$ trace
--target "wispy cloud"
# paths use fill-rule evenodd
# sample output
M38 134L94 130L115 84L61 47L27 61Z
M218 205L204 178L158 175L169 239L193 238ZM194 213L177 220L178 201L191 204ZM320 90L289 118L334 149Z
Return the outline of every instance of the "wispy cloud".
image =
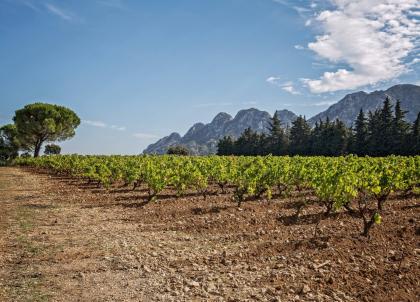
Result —
M48 11L52 14L59 17L64 20L68 21L72 21L74 19L74 15L67 11L62 8L61 8L56 5L51 4L49 3L45 3L45 6Z
M289 93L295 95L297 95L302 94L300 92L295 89L295 87L294 87L292 82L286 82L286 84L285 82L281 88L285 91Z
M106 123L102 121L86 120L82 120L82 123L90 126L102 128L106 128L121 131L125 131L127 127L123 126L113 125L109 125Z
M267 82L273 85L279 86L280 80L281 82L281 77L275 76L271 76L267 78L266 81Z
M416 0L331 0L333 8L319 12L309 25L315 24L323 33L316 37L315 41L308 44L308 48L313 51L321 58L335 64L345 64L345 67L341 67L333 71L324 72L318 79L307 79L303 81L313 93L320 93L343 90L347 90L391 80L397 78L401 75L410 71L408 58L414 53L419 52L420 28L420 21L413 15L420 10L420 2Z
M298 45L294 45L294 48L298 50L303 50L306 48L304 46L300 45L296 44Z
M110 128L113 129L120 131L125 131L126 129L126 127L124 126L111 125Z
M27 7L36 12L40 12L40 9L30 0L14 0L15 2L16 3Z
M139 139L149 140L158 138L158 136L153 134L145 133L134 133L132 136Z
M330 106L338 102L336 101L323 101L315 103L312 105L317 106Z
M301 94L298 90L297 91L294 84L292 81L288 81L284 82L282 81L281 77L277 76L270 76L270 77L266 79L266 82L279 87L283 90L289 93L294 95L298 95Z
M313 2L307 7L304 6L299 4L298 6L296 3L296 1L290 0L271 0L276 3L287 7L294 10L299 16L303 18L307 18L312 12L311 8L315 8L317 5L317 4Z
M100 121L84 120L83 119L82 123L92 126L97 127L104 128L108 127L107 126L104 122Z
M61 7L54 3L54 5L51 1L45 0L47 1L35 0L5 0L14 5L24 6L37 13L47 13L54 16L66 21L70 22L75 21L82 21L77 15Z

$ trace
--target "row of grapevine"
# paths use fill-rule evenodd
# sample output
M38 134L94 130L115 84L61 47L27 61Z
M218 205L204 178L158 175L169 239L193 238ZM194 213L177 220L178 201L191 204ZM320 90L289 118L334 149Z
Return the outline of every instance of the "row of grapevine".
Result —
M352 211L357 211L364 222L366 235L374 223L380 222L380 212L389 194L396 191L411 191L420 185L420 156L410 157L393 156L378 158L350 156L342 157L277 157L273 156L255 157L226 157L216 156L198 157L176 156L97 156L66 155L62 156L46 156L38 158L17 158L16 165L29 166L94 182L107 188L113 185L137 186L144 184L149 189L149 200L156 199L163 190L168 188L173 189L179 197L188 190L194 190L206 196L210 188L220 187L224 193L227 187L232 188L234 198L240 206L246 196L272 198L273 194L279 194L305 190L314 194L319 202L324 205L327 213L344 207ZM372 213L372 201L376 202L375 209Z

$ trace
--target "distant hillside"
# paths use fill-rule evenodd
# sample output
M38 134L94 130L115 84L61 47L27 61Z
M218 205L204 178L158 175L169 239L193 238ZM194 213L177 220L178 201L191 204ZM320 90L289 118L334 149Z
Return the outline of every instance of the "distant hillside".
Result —
M347 126L351 126L356 118L361 108L367 113L369 110L373 111L381 107L386 96L390 97L393 104L395 104L396 100L400 100L402 108L406 111L408 111L406 117L408 121L412 122L417 118L417 114L420 110L420 86L406 84L401 85L395 85L385 91L375 91L371 93L366 93L362 91L346 95L345 97L335 104L329 107L327 110L320 113L309 119L309 123L313 125L317 121L324 120L328 117L330 120L339 119L346 123Z
M164 154L171 145L184 145L194 154L201 155L217 153L217 141L227 134L235 138L239 137L244 130L249 127L255 131L260 132L267 131L268 122L271 116L268 112L252 108L239 111L233 119L228 113L219 113L215 117L209 124L197 123L192 126L183 137L177 133L173 133L148 146L143 152L147 154ZM415 120L420 109L420 86L405 84L393 86L385 91L375 91L371 93L367 93L362 91L346 95L343 99L331 106L326 110L316 115L307 121L313 126L317 120L324 120L328 117L331 120L340 119L348 126L352 125L361 108L366 112L375 110L381 107L387 95L390 98L393 104L399 99L401 103L403 110L407 111L406 119L411 122ZM278 113L283 124L289 126L297 117L293 112L286 110L279 110Z
M197 123L192 126L182 138L179 133L173 133L159 140L155 143L148 146L143 152L146 154L164 154L170 146L177 145L184 145L194 154L201 155L217 153L217 146L218 140L227 135L231 136L235 138L239 137L244 130L249 127L255 131L260 132L266 132L271 116L268 112L252 108L239 111L234 118L228 114L223 112L216 115L209 124ZM285 126L289 126L297 117L293 112L286 110L278 110L278 115Z

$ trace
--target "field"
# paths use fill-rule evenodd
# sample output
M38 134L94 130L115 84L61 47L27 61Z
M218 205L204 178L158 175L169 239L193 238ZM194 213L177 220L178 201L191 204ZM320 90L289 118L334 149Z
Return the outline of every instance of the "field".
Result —
M381 167L351 157L328 160L316 157L311 164L319 167L310 179L296 173L297 162L292 162L287 179L282 179L284 188L263 175L270 175L273 158L264 158L254 174L225 172L226 181L223 191L216 179L201 179L202 173L176 181L165 173L166 183L158 189L158 178L143 174L127 180L118 168L111 169L107 158L93 158L97 165L95 171L70 171L62 161L49 156L34 164L30 159L21 163L24 167L0 168L1 209L0 232L0 300L9 301L418 301L420 297L420 266L420 217L419 198L415 190L418 183L418 158L401 158L379 159ZM338 175L322 169L322 165L344 167ZM367 237L361 234L371 219L373 223ZM66 157L79 167L83 158ZM362 174L358 167L366 170L376 168L377 173ZM360 179L370 179L370 183L361 184ZM378 202L386 194L380 210ZM235 168L251 166L241 163ZM187 170L186 161L179 165ZM111 162L122 162L119 156ZM345 185L337 185L345 179ZM373 187L376 178L379 182Z

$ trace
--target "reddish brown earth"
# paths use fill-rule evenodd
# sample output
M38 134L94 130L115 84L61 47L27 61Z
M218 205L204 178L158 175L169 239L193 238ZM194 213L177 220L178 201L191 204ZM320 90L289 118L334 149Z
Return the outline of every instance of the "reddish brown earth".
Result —
M122 188L98 189L81 181L32 172L16 168L0 168L0 301L420 301L420 198L393 195L385 207L382 224L373 228L369 240L359 235L362 228L361 220L344 213L334 214L320 223L318 236L314 238L315 224L323 210L315 204L304 208L299 219L294 221L295 204L304 197L297 196L266 201L248 201L239 208L231 200L230 195L212 195L206 198L192 194L176 199L170 191L164 193L157 202L145 203L146 191L138 188L135 192Z

